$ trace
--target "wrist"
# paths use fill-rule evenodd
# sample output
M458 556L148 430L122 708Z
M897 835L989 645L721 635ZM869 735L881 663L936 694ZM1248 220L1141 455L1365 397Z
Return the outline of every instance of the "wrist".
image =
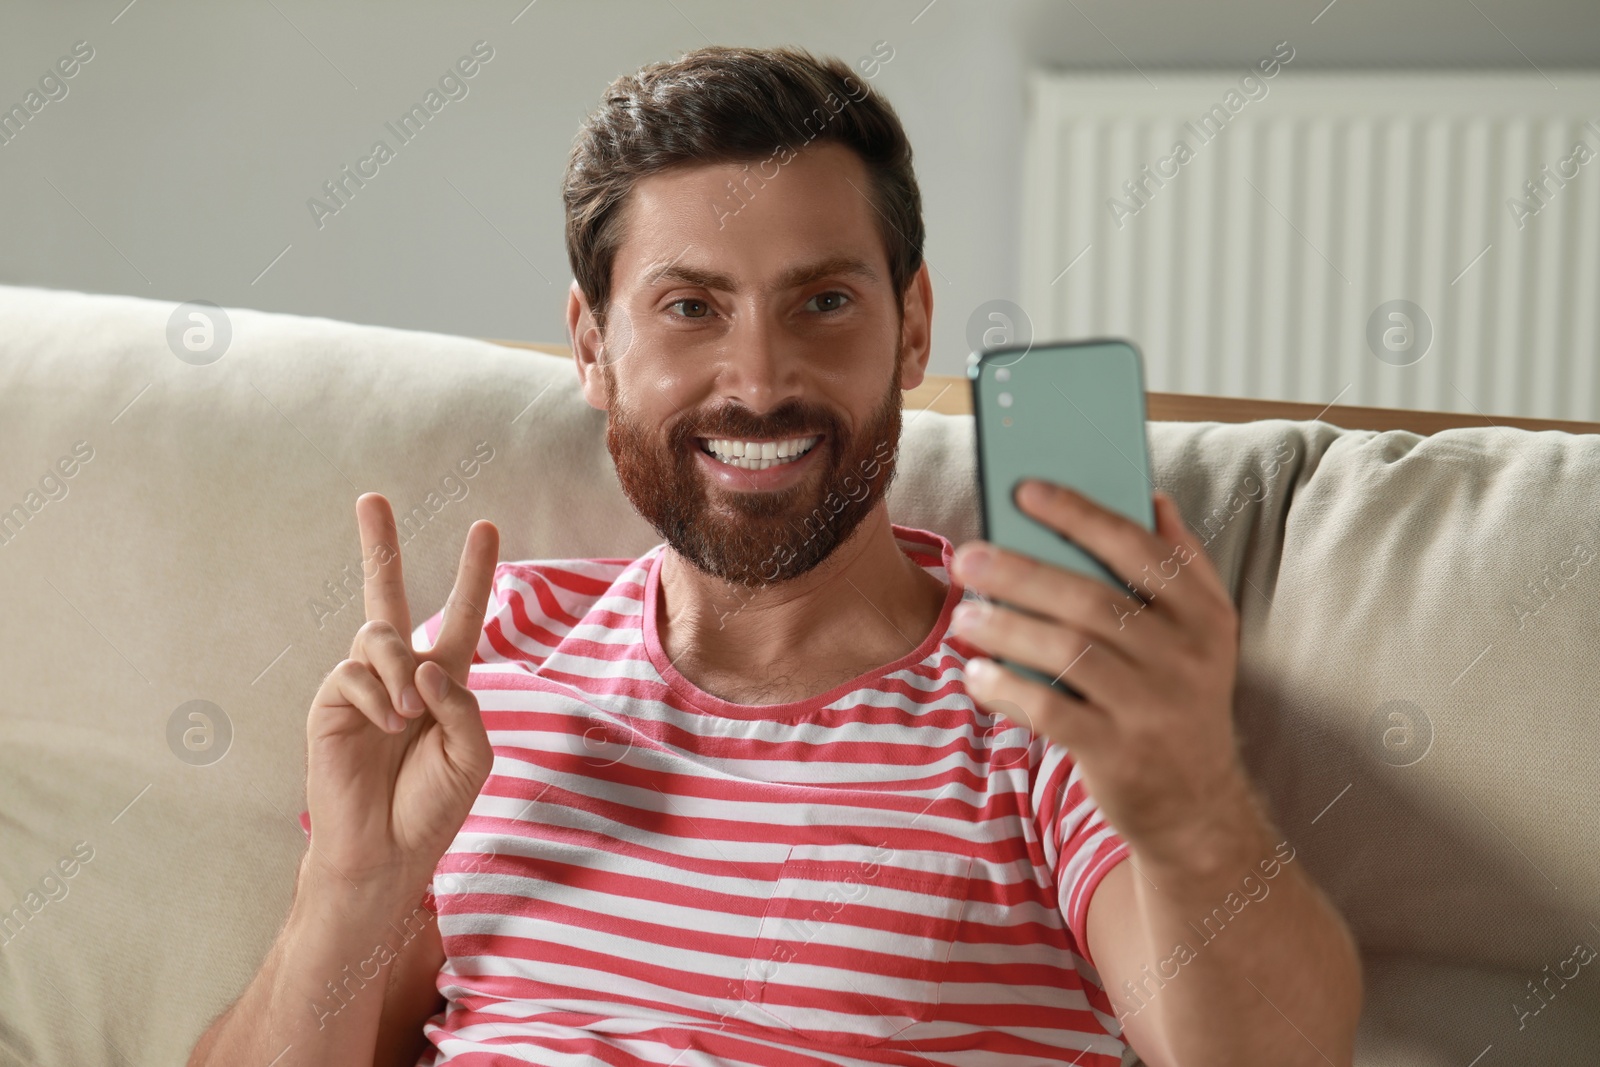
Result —
M1211 794L1210 803L1196 807L1189 818L1169 829L1159 840L1129 844L1140 866L1159 884L1185 884L1198 888L1230 881L1240 872L1254 867L1262 858L1271 854L1279 841L1255 789L1241 771L1227 777Z
M427 879L401 873L376 872L352 877L340 872L327 862L317 858L312 850L308 850L297 874L294 904L296 908L316 909L344 916L378 919L385 922L409 913L419 905L427 885Z

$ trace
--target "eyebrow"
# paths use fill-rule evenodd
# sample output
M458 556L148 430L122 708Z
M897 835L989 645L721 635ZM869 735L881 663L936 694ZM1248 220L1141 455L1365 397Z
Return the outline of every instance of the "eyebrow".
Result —
M863 260L850 255L840 255L791 268L780 275L775 285L776 290L797 288L827 277L844 275L858 277L868 281L878 281L879 273ZM675 261L654 268L647 275L647 285L669 280L713 290L736 291L738 287L730 275L716 271L679 264Z

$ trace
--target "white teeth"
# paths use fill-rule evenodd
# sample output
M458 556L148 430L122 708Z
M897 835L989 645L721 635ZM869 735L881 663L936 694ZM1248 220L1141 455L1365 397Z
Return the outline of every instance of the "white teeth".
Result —
M705 439L703 447L727 465L753 470L763 470L769 467L792 461L807 453L820 439L819 435L768 442L750 442L726 439Z

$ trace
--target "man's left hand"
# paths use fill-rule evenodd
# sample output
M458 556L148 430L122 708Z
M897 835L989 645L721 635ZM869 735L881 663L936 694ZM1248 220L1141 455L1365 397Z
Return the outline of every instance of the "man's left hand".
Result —
M1238 661L1238 615L1226 586L1169 494L1154 492L1156 528L1154 532L1068 488L1030 479L1020 486L1016 497L1022 511L1060 532L1140 592L1137 598L1102 581L978 541L963 543L954 555L955 579L985 597L1012 605L969 603L957 608L956 634L981 649L1056 677L1083 695L1082 701L977 656L967 663L967 688L974 700L1069 748L1106 820L1148 861L1186 869L1203 869L1218 861L1253 806L1248 778L1238 757L1232 722L1232 701Z

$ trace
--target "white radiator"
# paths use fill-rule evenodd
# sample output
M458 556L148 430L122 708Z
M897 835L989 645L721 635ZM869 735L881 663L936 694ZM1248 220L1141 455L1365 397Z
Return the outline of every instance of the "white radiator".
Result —
M1035 339L1127 335L1144 349L1150 390L1600 421L1600 76L1558 71L1520 75L1329 75L1298 72L1290 62L1267 78L1247 67L1234 74L1097 76L1038 74L1031 78L1023 183L1022 299Z

